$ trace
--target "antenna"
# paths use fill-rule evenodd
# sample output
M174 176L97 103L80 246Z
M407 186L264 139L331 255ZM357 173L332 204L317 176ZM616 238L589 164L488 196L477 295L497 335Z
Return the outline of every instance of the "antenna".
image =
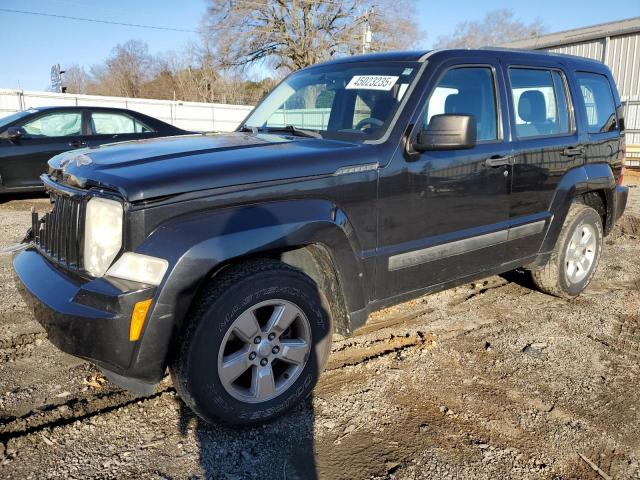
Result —
M364 20L362 24L362 54L366 54L371 48L372 34L369 18L371 14L371 9L367 9L364 16Z

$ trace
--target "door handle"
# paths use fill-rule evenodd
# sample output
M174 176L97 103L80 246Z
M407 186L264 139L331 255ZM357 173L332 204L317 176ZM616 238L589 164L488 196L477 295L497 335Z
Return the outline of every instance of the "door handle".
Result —
M579 156L584 154L584 148L582 147L569 147L564 149L562 155L565 156L570 157L575 156Z
M485 166L490 167L496 167L510 165L514 164L514 156L501 156L495 155L485 160Z
M76 148L78 147L82 147L87 146L87 143L79 140L76 140L68 142L68 146Z

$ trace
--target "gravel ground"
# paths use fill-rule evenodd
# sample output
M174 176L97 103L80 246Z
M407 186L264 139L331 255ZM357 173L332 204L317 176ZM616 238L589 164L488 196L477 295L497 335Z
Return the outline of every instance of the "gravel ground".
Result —
M136 397L107 383L95 367L55 350L18 295L13 284L9 256L0 257L0 478L138 478L171 479L193 478L238 479L437 479L442 478L587 479L591 478L640 479L640 247L640 188L632 188L629 208L622 222L607 239L598 273L588 291L570 302L535 292L521 274L500 275L378 312L353 338L335 340L328 368L310 400L284 417L263 427L237 430L201 423L177 397L169 379L165 379L152 397ZM15 197L0 200L0 249L20 239L27 227L31 205L44 211L47 198Z

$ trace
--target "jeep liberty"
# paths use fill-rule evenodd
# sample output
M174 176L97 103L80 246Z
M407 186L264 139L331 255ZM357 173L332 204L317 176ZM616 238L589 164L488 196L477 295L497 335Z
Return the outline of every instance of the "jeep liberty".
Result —
M625 147L623 111L611 72L601 62L547 53L494 49L379 53L335 60L292 73L261 102L234 133L184 136L127 142L63 153L49 160L49 172L41 177L51 199L51 211L32 213L32 227L12 261L21 291L56 347L97 364L110 380L130 390L149 394L169 369L180 397L204 420L238 425L265 422L283 413L310 394L328 358L333 333L347 335L364 324L371 312L408 299L514 269L528 270L540 291L566 298L580 294L593 278L606 237L625 208L629 189L622 185Z

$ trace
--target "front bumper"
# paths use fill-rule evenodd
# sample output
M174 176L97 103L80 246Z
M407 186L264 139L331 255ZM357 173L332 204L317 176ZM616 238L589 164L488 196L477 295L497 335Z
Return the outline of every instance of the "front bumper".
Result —
M157 288L133 282L108 278L89 280L73 276L52 264L33 248L28 248L14 256L13 263L18 287L26 303L33 309L35 317L47 331L49 340L64 352L86 359L96 364L108 373L113 373L147 385L157 382L162 373L150 375L136 363L138 342L129 341L130 316L136 302L154 297ZM126 388L137 390L129 383Z

